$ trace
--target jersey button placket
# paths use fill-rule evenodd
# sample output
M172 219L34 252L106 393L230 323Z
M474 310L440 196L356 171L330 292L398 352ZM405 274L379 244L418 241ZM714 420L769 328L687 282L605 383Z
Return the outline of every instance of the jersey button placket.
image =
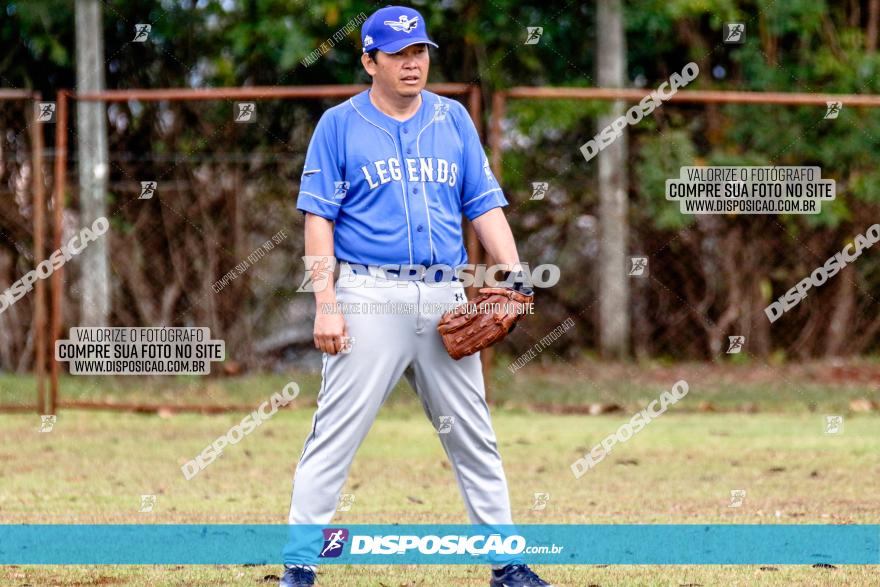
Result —
M421 263L423 259L430 259L430 245L426 229L427 215L424 199L419 197L420 187L417 182L410 182L408 168L404 160L401 166L403 178L410 196L410 209L413 216L413 221L416 222L415 230L412 236L413 240L414 262ZM409 130L408 126L401 126L399 138L407 155L412 155L414 150L413 139L409 139Z

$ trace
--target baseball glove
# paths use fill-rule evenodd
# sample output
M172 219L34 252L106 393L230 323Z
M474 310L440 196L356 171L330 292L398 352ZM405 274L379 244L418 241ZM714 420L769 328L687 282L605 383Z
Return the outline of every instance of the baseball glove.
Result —
M480 289L478 294L472 301L445 313L438 322L438 329L448 354L455 360L471 355L500 341L514 328L517 322L523 318L533 300L533 294L504 287L490 287Z

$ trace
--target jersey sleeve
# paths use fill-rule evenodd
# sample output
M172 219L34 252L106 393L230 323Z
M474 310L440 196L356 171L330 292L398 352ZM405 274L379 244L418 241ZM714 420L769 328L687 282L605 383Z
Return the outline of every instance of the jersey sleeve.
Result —
M462 188L461 199L463 212L468 220L472 220L494 208L507 206L508 202L504 196L502 190L491 169L486 155L473 122L464 107L459 104L459 126L464 146L462 178Z
M340 161L335 118L326 112L318 122L308 147L297 200L297 208L304 213L309 212L330 220L335 220L341 208L342 201L348 188L344 179L344 170Z

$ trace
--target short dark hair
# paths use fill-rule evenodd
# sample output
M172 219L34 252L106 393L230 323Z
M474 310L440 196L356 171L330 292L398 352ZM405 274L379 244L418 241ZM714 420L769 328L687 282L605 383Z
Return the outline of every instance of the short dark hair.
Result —
M377 54L378 54L380 50L378 49L374 49L367 52L368 57L375 63L377 63ZM424 46L426 50L430 47L425 43L420 43L418 44Z

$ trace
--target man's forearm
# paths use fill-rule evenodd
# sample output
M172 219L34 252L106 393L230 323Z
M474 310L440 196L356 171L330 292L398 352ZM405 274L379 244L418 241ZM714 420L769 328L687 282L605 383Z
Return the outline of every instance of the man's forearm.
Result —
M305 221L305 256L311 259L311 266L306 268L307 275L311 275L311 282L315 287L315 297L317 305L326 304L335 305L336 301L333 271L335 264L335 254L333 238L334 223L317 215L307 213Z
M505 265L505 269L511 271L517 270L520 262L515 241L508 223L501 208L494 208L473 220L472 224L481 243L494 263Z

